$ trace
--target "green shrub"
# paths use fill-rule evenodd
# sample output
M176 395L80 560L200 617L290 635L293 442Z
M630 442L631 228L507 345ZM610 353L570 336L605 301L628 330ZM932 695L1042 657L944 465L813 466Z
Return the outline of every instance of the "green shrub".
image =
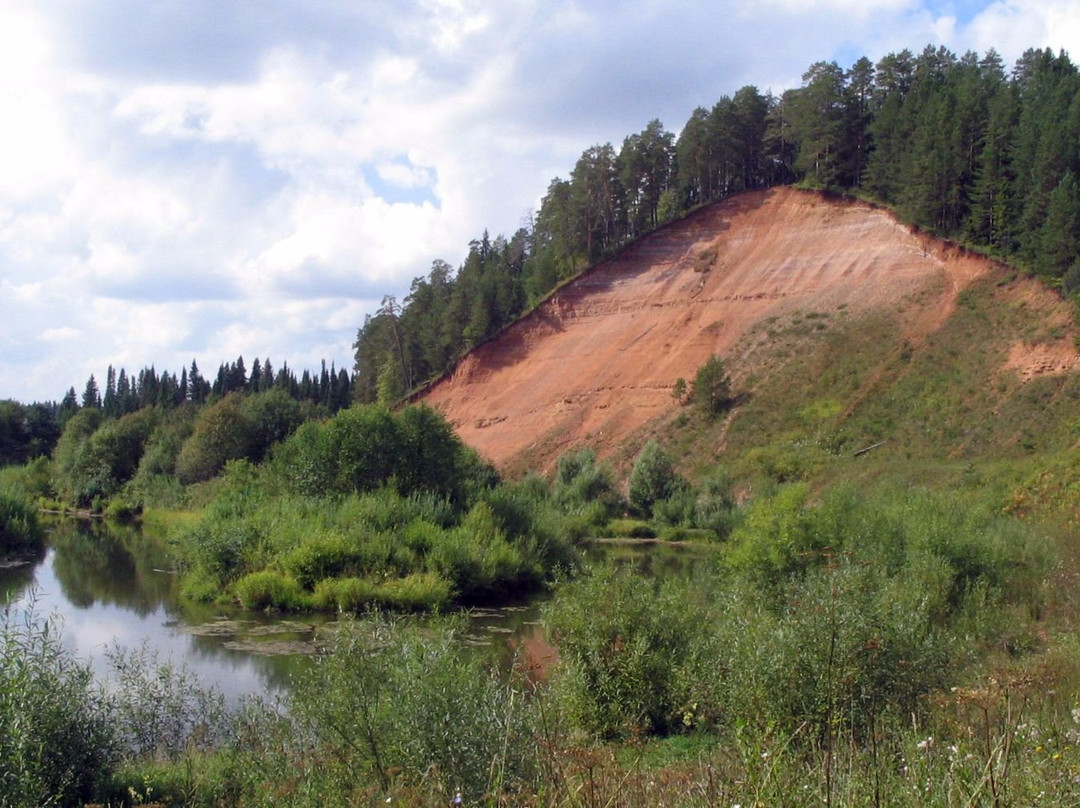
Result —
M400 578L392 578L382 581L376 590L375 596L378 605L391 610L410 612L421 611L439 611L451 605L454 593L450 583L438 575L428 572L411 574Z
M949 683L962 650L956 636L935 626L931 615L933 595L918 587L927 581L892 580L876 567L852 563L841 557L834 566L816 568L788 587L779 612L744 589L726 599L716 623L719 629L714 666L726 673L711 685L712 692L721 694L715 713L762 730L770 726L786 733L801 730L813 740L841 731L863 739L882 715L909 716L920 710L919 698Z
M275 609L285 611L297 611L312 607L312 601L295 579L288 575L274 570L263 570L245 575L234 583L233 588L237 598L244 607L250 609Z
M105 509L105 516L109 519L120 522L130 522L135 520L141 515L142 509L141 503L134 503L120 497L115 497L109 501Z
M462 443L442 416L424 405L408 407L396 414L379 405L364 405L343 410L326 422L306 424L275 450L272 464L276 473L292 491L309 496L337 495L373 491L392 485L403 495L426 493L452 502L455 507L466 506L479 492L496 483L494 471Z
M317 583L314 589L313 602L317 608L325 610L335 610L346 613L360 614L373 608L377 602L378 585L367 579L352 577L326 579Z
M185 485L207 480L217 475L225 466L227 461L246 458L250 441L250 427L241 409L241 396L235 393L201 409L195 420L192 433L183 443L176 460L176 475Z
M0 558L4 558L28 554L36 554L42 552L44 545L44 535L37 518L36 511L23 500L0 492Z
M51 620L41 620L31 607L21 616L6 610L0 617L0 801L6 806L33 808L45 805L75 805L91 799L108 776L117 758L117 744L111 730L104 694L95 684L88 666L74 660L64 647L57 625Z
M385 793L390 786L425 785L447 802L459 790L467 804L497 803L497 795L531 788L538 726L530 703L512 682L484 668L477 656L462 649L462 623L436 623L422 631L382 620L345 621L335 636L329 653L317 659L311 670L296 682L288 711L297 726L293 738L310 738L321 747L322 754L305 756L302 749L293 763L283 762L284 779L307 796L301 803L350 804L373 783Z
M110 722L124 756L127 760L151 758L161 760L199 751L210 752L224 745L229 736L230 718L222 694L206 687L188 667L170 662L162 663L157 654L145 643L138 648L128 649L116 644L106 651L112 687L108 706Z
M671 457L655 441L651 441L642 448L635 461L629 479L629 502L632 509L639 515L646 517L651 516L655 504L672 496L678 490L681 479L676 475Z
M707 638L708 623L694 605L673 583L648 581L630 568L605 566L580 579L560 586L556 597L545 610L545 619L560 655L561 672L555 686L564 709L575 724L600 737L611 739L644 732L665 734L681 728L684 699L679 690L680 672L689 657L690 650Z
M698 369L692 384L691 398L707 417L712 418L727 409L731 403L730 381L721 359L714 354Z
M250 570L248 560L267 542L263 527L251 521L224 521L205 520L199 524L183 532L180 538L180 550L187 563L222 584L229 582Z
M322 579L361 574L368 572L363 563L364 559L355 542L351 541L341 534L333 533L307 537L282 560L282 565L303 587L311 588Z
M554 497L562 508L586 511L592 524L601 524L622 510L623 504L615 485L611 469L605 464L598 464L593 449L583 448L563 455L558 459L554 491Z
M629 519L614 519L609 524L609 530L611 537L618 538L652 539L656 538L657 534L655 528L644 521Z

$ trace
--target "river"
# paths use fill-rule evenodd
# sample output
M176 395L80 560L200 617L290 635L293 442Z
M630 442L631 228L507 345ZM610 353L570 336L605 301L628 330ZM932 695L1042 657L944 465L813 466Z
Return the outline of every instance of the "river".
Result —
M57 520L50 525L47 553L38 562L0 569L0 601L19 613L32 607L38 617L51 616L61 623L65 645L80 659L89 661L98 677L109 677L108 650L116 646L130 650L144 646L163 663L183 664L232 703L247 695L271 694L285 689L291 676L308 664L320 636L333 630L333 616L318 614L297 617L248 612L214 605L193 604L179 597L179 581L165 546L136 527L115 525L98 520ZM524 647L534 654L543 652L544 644L540 613L543 594L520 604L472 611L466 643L488 648L508 660L516 647ZM593 549L593 557L614 557L617 561L634 562L651 575L667 575L686 567L687 551L640 544L606 544Z

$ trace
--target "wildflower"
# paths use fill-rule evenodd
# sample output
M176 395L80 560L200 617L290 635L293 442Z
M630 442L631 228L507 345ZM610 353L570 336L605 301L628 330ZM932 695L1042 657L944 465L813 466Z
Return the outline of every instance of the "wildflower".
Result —
M927 738L917 743L917 747L919 750L926 751L933 748L934 740L932 736L928 736Z
M1080 706L1074 707L1071 711L1072 718L1075 723L1080 724Z

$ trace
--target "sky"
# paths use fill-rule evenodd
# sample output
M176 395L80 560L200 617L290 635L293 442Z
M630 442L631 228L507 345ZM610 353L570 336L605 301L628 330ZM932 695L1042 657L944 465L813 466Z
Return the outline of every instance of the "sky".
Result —
M801 84L801 75L814 61L836 61L845 69L862 55L876 61L890 52L941 44L956 52L997 50L1009 66L1028 47L1050 47L1080 58L1080 0L357 0L0 0L0 400L58 401L71 386L80 394L91 372L102 384L108 367L179 372L193 361L211 378L222 362L260 358L301 371L325 361L351 370L356 331L388 294L405 299L412 278L427 274L436 258L460 266L472 238L514 233L537 208L552 178L568 175L581 151L598 143L616 145L657 117L676 134L693 111L749 84L776 93Z

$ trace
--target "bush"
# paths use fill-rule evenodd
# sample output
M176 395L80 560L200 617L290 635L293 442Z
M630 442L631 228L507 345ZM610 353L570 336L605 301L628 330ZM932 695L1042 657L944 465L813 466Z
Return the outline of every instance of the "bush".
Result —
M225 466L227 461L246 458L251 440L250 427L241 409L241 397L237 394L230 394L219 401L202 409L195 420L192 433L184 442L176 459L176 474L185 485L208 480L217 475Z
M710 418L714 417L725 410L731 403L730 381L721 359L713 354L698 370L693 381L691 396L696 405Z
M346 613L359 614L371 609L377 601L377 584L367 579L352 577L324 579L315 585L313 600L316 607L325 610L335 610Z
M680 487L681 479L676 475L671 458L655 441L650 441L642 449L635 461L629 479L629 503L637 514L647 518L651 516L655 504L672 496Z
M422 631L383 620L344 622L336 633L329 653L317 659L313 668L296 682L289 711L297 727L293 737L310 738L323 749L320 755L298 755L294 764L282 766L297 789L323 804L349 804L373 782L386 789L394 782L427 783L433 792L449 796L459 790L467 804L479 804L532 782L531 762L534 758L537 726L527 700L512 682L484 669L476 655L463 650L462 623L441 623Z
M157 654L145 644L138 649L125 649L116 644L106 652L113 684L109 705L109 719L124 757L128 759L164 759L198 751L209 752L222 746L229 737L230 722L223 696L215 690L205 688L195 674L185 666L160 662Z
M377 605L387 609L409 612L426 611L438 611L447 607L452 603L454 593L449 582L440 576L426 572L412 574L399 578L386 579L376 588L375 597Z
M263 570L248 574L236 581L233 588L237 598L244 607L250 609L276 609L284 611L297 611L310 608L313 600L306 595L298 582L289 575L273 570Z
M594 450L583 448L565 454L558 459L554 492L555 498L563 508L588 511L593 524L601 524L620 512L623 504L615 486L611 470L606 464L597 464Z
M604 739L623 738L643 732L665 734L682 728L682 710L685 700L679 688L682 669L692 649L707 639L708 621L673 583L650 581L628 568L606 566L593 571L579 580L562 585L544 615L562 661L555 689L573 723Z
M324 496L368 492L391 486L404 495L427 494L451 501L456 508L467 506L479 492L496 483L495 471L463 444L443 417L426 406L411 406L396 414L379 405L365 405L342 410L326 423L307 423L275 450L272 464L277 474L291 491L308 496Z
M94 683L89 667L74 660L64 648L57 625L52 620L41 620L31 607L22 616L7 610L0 617L0 800L6 806L75 805L92 798L117 761L117 746L109 726L106 697Z
M44 535L37 518L36 511L27 505L23 500L0 492L0 559L28 554L36 554L42 552L44 545Z

